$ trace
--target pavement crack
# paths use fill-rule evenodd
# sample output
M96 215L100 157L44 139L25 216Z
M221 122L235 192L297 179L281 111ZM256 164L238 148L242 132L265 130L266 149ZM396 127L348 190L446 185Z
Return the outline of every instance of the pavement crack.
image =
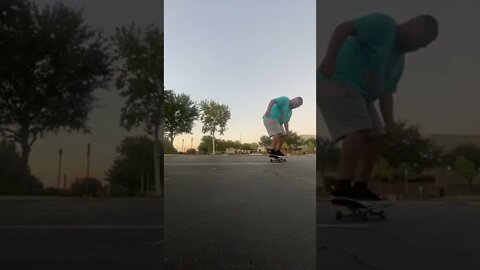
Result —
M339 250L340 252L341 253L352 258L357 264L367 268L377 270L381 268L378 268L378 267L365 262L358 256L352 253L348 252L344 250Z
M297 181L295 182L300 182L307 185L316 186L316 184L312 183L310 183L302 179L292 177L288 177L284 176L279 173L275 171L269 170L267 168L267 171L275 175L276 177L285 179L290 180Z

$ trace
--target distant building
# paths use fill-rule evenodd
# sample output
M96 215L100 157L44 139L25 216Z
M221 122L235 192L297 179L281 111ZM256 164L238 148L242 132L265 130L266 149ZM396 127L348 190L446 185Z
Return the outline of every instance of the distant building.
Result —
M304 140L312 139L316 139L316 135L300 135L298 136Z
M480 135L451 135L437 134L433 134L431 135L426 135L425 137L430 139L434 141L437 145L444 147L447 151L450 149L462 144L469 143L471 143L475 145L480 147Z

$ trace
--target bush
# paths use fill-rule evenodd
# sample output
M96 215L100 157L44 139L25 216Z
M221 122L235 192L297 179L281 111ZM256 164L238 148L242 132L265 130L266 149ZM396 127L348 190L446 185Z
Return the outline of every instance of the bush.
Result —
M197 154L197 150L192 148L191 148L187 150L186 153L187 154L196 155Z
M72 193L75 196L99 196L103 193L102 189L102 185L101 182L94 178L78 178L72 183L71 187Z

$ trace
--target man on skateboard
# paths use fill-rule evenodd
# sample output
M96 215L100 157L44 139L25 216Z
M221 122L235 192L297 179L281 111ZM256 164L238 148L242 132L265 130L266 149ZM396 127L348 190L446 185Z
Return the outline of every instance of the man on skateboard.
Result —
M271 148L268 155L283 156L285 155L281 152L281 147L283 143L288 136L289 132L289 122L292 114L292 110L299 107L303 104L303 100L301 97L297 97L291 100L287 97L283 96L277 98L270 101L266 112L263 117L263 121L269 135L272 139L272 143Z
M332 192L332 196L371 201L381 199L367 187L367 182L379 152L382 141L394 132L393 101L393 96L404 69L404 55L425 47L435 40L438 34L438 24L435 18L430 15L421 15L398 25L389 15L375 13L340 24L335 30L332 36L325 56L321 65L317 71L317 105L325 121L334 142L343 141L340 158L338 183ZM383 119L383 125L373 102L378 100Z

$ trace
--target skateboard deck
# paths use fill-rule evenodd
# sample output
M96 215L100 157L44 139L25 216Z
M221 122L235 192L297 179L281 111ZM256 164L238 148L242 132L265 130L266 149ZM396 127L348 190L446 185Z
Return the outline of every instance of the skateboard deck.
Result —
M361 218L367 221L369 220L369 216L378 216L382 219L386 219L385 208L391 205L391 203L386 201L362 201L346 198L337 197L332 199L331 202L332 204L337 206L346 207L349 211L348 215L337 209L335 216L337 220L341 220L344 217L354 217Z
M275 162L273 161L280 162L286 162L286 156L282 156L274 155L270 154L269 156L270 158L270 162Z

